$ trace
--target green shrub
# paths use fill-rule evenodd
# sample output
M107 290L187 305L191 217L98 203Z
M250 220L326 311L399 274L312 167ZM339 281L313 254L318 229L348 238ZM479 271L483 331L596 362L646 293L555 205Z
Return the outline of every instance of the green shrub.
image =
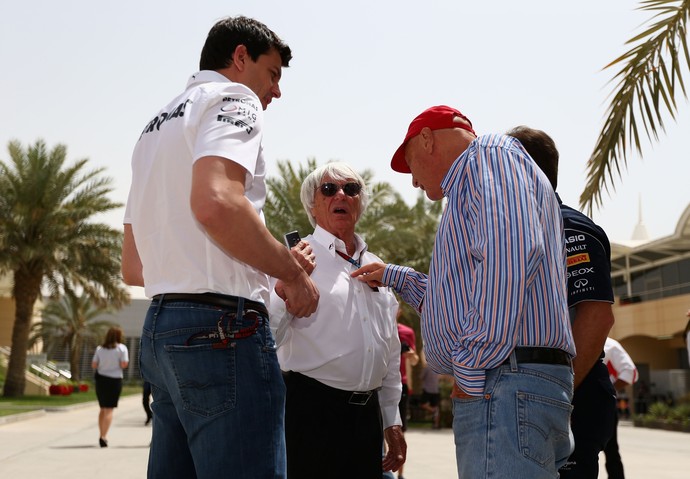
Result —
M670 413L671 409L669 405L663 402L656 402L650 406L646 415L649 419L653 419L662 420L667 418Z
M674 422L678 422L682 423L690 420L690 404L681 404L671 409L667 417L670 420Z
M657 423L661 422L674 425L686 426L690 425L690 403L686 402L682 402L673 407L664 402L656 402L649 407L647 414L636 416L643 424L648 426Z

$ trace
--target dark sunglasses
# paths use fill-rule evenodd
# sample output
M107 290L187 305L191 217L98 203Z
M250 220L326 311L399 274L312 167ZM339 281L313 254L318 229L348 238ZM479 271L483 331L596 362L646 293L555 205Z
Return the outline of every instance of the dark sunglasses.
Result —
M325 197L331 197L335 195L341 188L347 196L353 197L359 194L362 188L359 183L347 183L343 185L339 185L331 182L320 185L318 188Z

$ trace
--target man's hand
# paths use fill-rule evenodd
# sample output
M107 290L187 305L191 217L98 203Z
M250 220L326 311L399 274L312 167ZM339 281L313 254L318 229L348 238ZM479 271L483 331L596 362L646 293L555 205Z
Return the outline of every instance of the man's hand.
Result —
M460 388L454 380L453 383L453 387L451 393L451 398L462 399L472 398L474 397L470 395Z
M366 283L371 287L382 287L387 285L382 283L383 274L386 266L384 263L371 263L366 265L365 265L351 273L351 277L355 278Z
M406 453L407 447L401 427L396 425L389 427L384 430L384 435L388 448L387 452L383 460L382 466L384 471L397 471L404 463L406 459Z
M309 275L312 273L315 268L315 256L312 249L311 245L306 241L301 240L298 244L291 248L290 251L292 255Z
M305 317L309 316L315 312L318 305L319 295L318 289L305 270L301 270L301 273L294 279L287 281L283 281L279 280L276 284L275 289L276 294L284 300L287 311L296 317Z

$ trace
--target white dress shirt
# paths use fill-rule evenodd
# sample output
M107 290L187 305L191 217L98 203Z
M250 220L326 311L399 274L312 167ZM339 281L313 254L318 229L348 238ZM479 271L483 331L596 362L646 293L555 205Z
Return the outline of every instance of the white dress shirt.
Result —
M317 226L313 234L303 238L311 244L316 260L316 267L311 276L320 290L320 300L316 312L305 318L293 318L285 313L284 302L272 291L269 305L272 328L276 330L281 319L289 322L280 327L283 337L279 339L278 357L282 370L298 372L334 388L349 391L365 391L380 388L379 398L384 428L401 423L398 407L401 393L400 362L400 343L397 331L396 317L398 302L389 287L373 289L349 275L356 267L337 254L336 250L346 254L345 243L323 229ZM352 258L363 265L381 261L378 257L366 251L367 245L356 235L356 251Z

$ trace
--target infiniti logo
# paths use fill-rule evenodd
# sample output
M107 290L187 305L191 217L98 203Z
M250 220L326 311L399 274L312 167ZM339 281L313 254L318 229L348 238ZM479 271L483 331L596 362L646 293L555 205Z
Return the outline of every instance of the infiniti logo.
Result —
M577 288L581 288L585 287L588 283L588 280L586 279L579 279L574 282L574 286Z

